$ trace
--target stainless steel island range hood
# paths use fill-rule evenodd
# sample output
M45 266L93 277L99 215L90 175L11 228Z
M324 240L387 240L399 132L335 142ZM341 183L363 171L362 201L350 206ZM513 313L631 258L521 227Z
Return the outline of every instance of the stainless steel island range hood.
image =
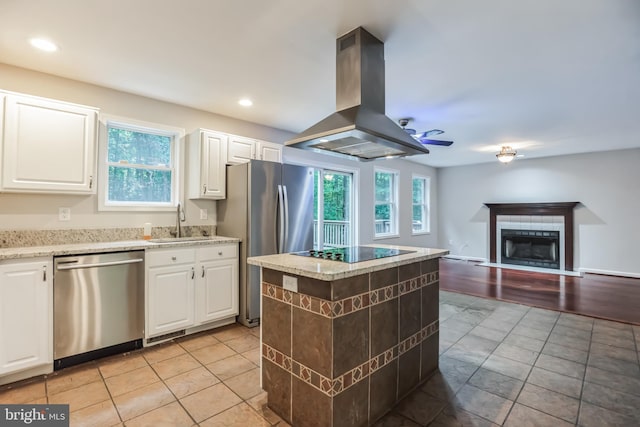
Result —
M337 39L337 54L336 69L337 73L336 102L337 111L284 144L288 146L355 158L365 161L379 158L398 157L429 153L428 149L411 137L392 120L385 115L385 103L384 46L382 42L361 27L360 27Z

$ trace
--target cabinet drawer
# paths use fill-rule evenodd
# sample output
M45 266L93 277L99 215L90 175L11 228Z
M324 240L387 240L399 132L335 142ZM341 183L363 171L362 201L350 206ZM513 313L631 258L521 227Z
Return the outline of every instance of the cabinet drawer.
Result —
M233 244L231 245L216 245L199 249L199 261L206 261L220 259L238 258L238 244Z
M191 248L189 249L178 249L156 250L149 250L146 254L146 267L164 266L187 263L195 263L195 249Z

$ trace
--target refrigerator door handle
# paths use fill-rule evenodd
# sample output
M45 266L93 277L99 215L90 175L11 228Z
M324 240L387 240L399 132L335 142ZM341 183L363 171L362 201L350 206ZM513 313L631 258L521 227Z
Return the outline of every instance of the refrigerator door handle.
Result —
M282 253L284 249L285 239L285 229L284 194L282 185L278 185L278 200L276 210L277 208L277 217L276 221L280 224L276 224L277 234L277 252Z
M286 252L288 250L289 238L288 240L289 234L289 224L290 220L289 215L288 201L287 186L283 184L284 204L284 215L285 219L284 222L285 226L284 231L284 247L282 248L282 252Z

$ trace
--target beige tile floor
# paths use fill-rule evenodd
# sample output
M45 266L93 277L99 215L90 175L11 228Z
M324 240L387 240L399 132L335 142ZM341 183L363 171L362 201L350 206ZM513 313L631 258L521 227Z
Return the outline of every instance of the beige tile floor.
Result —
M468 426L570 426L599 427L640 425L640 327L448 292L440 292L440 351L439 370L377 423L375 427ZM259 331L236 324L177 340L173 342L59 371L53 375L0 388L0 403L69 403L71 412L71 426L228 426L251 427L288 425L266 407L266 395L259 387Z
M259 328L248 328L235 324L141 350L96 361L65 369L43 378L24 381L0 388L0 402L4 404L13 403L69 403L71 415L71 426L171 426L236 426L240 427L283 426L288 425L266 407L266 393L259 388Z

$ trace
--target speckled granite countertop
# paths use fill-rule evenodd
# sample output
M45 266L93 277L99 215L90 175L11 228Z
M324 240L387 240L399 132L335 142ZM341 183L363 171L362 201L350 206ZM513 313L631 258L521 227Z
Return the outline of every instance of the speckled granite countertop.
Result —
M354 263L348 263L287 254L279 254L247 258L247 263L275 270L327 281L331 281L407 264L441 257L450 253L448 250L440 249L417 247L375 244L364 246L391 248L415 251L411 253Z
M212 237L195 240L183 239L158 239L158 241L137 240L106 242L95 242L40 246L36 246L12 248L0 248L0 260L15 259L35 257L41 257L95 253L112 252L160 248L190 246L217 245L233 243L237 243L241 239L221 236L212 236Z

